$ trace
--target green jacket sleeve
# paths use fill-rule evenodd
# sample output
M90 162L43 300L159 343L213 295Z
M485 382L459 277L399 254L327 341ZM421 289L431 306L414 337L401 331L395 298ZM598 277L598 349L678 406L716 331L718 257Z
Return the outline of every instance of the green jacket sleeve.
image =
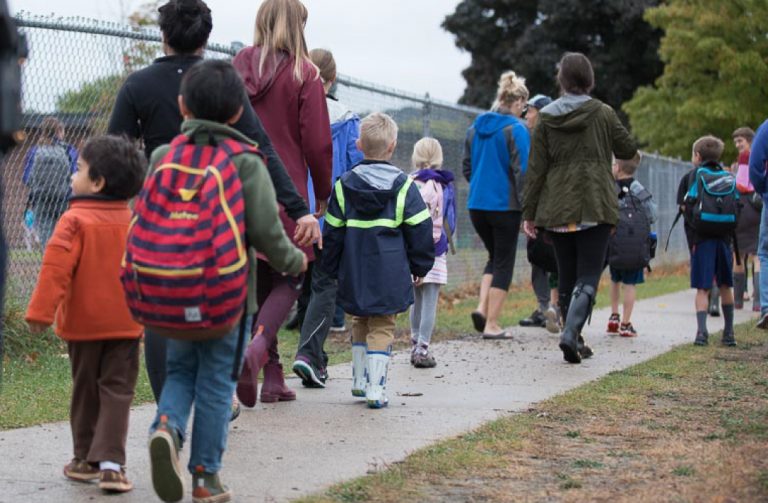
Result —
M532 137L532 146L525 176L525 181L523 193L523 221L533 221L535 218L541 192L545 183L548 170L547 153L548 148L546 134L546 127L539 121L534 130Z
M260 158L254 155L241 155L237 161L245 201L246 223L246 233L249 245L265 255L268 259L271 266L277 271L295 275L301 272L303 261L303 253L293 245L285 233L279 215L275 191L268 172Z
M616 158L624 160L632 159L637 153L637 144L627 129L623 125L613 109L606 105L611 131L612 141L612 149Z

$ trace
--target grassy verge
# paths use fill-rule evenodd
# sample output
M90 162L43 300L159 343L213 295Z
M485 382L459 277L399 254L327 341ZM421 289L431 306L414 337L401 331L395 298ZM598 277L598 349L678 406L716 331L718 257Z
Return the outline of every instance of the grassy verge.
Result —
M5 361L3 372L3 388L0 392L0 429L18 428L47 422L67 420L70 395L70 381L69 366L64 346L48 333L45 343L26 344L33 337L23 333L23 311L16 309L6 317L7 326L13 326L14 331L7 334L14 347L14 358ZM449 292L441 296L437 325L433 341L455 339L473 330L469 315L476 306L476 286ZM638 288L638 298L647 298L677 291L687 288L687 277L682 269L660 270L649 276L647 282ZM506 326L515 324L535 308L535 302L529 288L517 287L511 290L505 305L502 324ZM332 364L350 361L348 334L332 334L325 345ZM288 373L298 344L298 332L282 330L279 335L282 359ZM142 362L135 403L143 403L153 400ZM398 316L398 334L395 347L401 348L409 346L408 316ZM607 289L603 287L598 296L598 308L608 304Z
M730 501L748 502L768 501L768 374L768 335L744 325L737 328L738 348L684 346L635 367L612 373L603 378L540 404L535 410L494 421L470 433L419 450L401 462L372 475L335 486L325 493L303 500L308 502L397 501Z

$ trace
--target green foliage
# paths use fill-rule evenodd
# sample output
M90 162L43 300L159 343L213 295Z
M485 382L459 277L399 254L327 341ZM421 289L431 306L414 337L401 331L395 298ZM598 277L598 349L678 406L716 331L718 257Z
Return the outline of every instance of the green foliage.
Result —
M757 127L766 116L765 104L768 99L768 40L764 23L768 16L768 4L763 0L743 0L727 2L716 0L671 0L646 12L646 18L653 26L663 29L665 34L661 41L660 54L665 65L664 72L655 85L638 89L632 100L625 104L624 109L629 116L633 131L646 147L666 155L690 159L692 142L702 135L713 134L726 141L727 149L723 159L727 162L735 157L735 149L730 141L733 130L742 126Z
M657 5L659 0L605 0L598 2L582 0L463 0L442 24L444 28L456 36L456 45L472 55L471 66L462 72L468 84L461 103L484 107L489 106L495 95L499 75L508 68L526 77L530 93L559 94L555 80L556 66L564 51L584 52L592 61L596 76L595 96L617 109L632 96L637 87L650 84L661 74L662 66L657 51L661 31L650 26L642 17L646 8Z
M100 113L106 110L110 110L115 100L116 95L124 78L118 75L113 75L100 78L82 85L79 89L65 93L57 99L57 111L65 113Z

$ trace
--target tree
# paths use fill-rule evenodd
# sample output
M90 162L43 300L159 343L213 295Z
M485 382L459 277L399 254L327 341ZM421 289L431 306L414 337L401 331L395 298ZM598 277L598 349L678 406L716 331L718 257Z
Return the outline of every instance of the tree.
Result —
M723 160L733 159L736 151L730 140L732 131L741 126L757 127L765 118L768 99L768 32L764 24L768 16L768 4L763 0L672 0L647 12L646 17L651 24L664 30L665 34L661 42L660 55L665 64L664 72L655 85L638 89L633 99L625 105L635 134L648 148L666 155L690 158L692 141L703 135L713 134L726 141L727 149Z
M595 96L617 109L630 98L638 86L652 83L661 73L662 67L657 52L661 31L650 26L642 17L646 7L658 5L657 0L505 0L464 0L457 6L456 11L445 19L442 27L456 36L456 45L472 55L471 66L462 72L468 85L460 102L486 108L493 102L499 75L505 70L512 69L526 78L530 92L557 96L556 65L565 51L583 52L592 60L596 75Z

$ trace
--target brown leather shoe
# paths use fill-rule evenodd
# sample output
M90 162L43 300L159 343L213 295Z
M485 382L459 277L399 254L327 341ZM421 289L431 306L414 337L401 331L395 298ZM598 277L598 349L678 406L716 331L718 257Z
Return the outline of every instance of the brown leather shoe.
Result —
M133 489L133 485L127 478L125 474L125 470L121 469L119 472L112 470L101 470L99 476L99 488L107 492L112 492L123 493L131 491Z
M89 482L93 480L99 479L100 474L98 465L89 463L87 461L76 458L74 458L64 467L63 472L66 477L73 480L81 482Z

